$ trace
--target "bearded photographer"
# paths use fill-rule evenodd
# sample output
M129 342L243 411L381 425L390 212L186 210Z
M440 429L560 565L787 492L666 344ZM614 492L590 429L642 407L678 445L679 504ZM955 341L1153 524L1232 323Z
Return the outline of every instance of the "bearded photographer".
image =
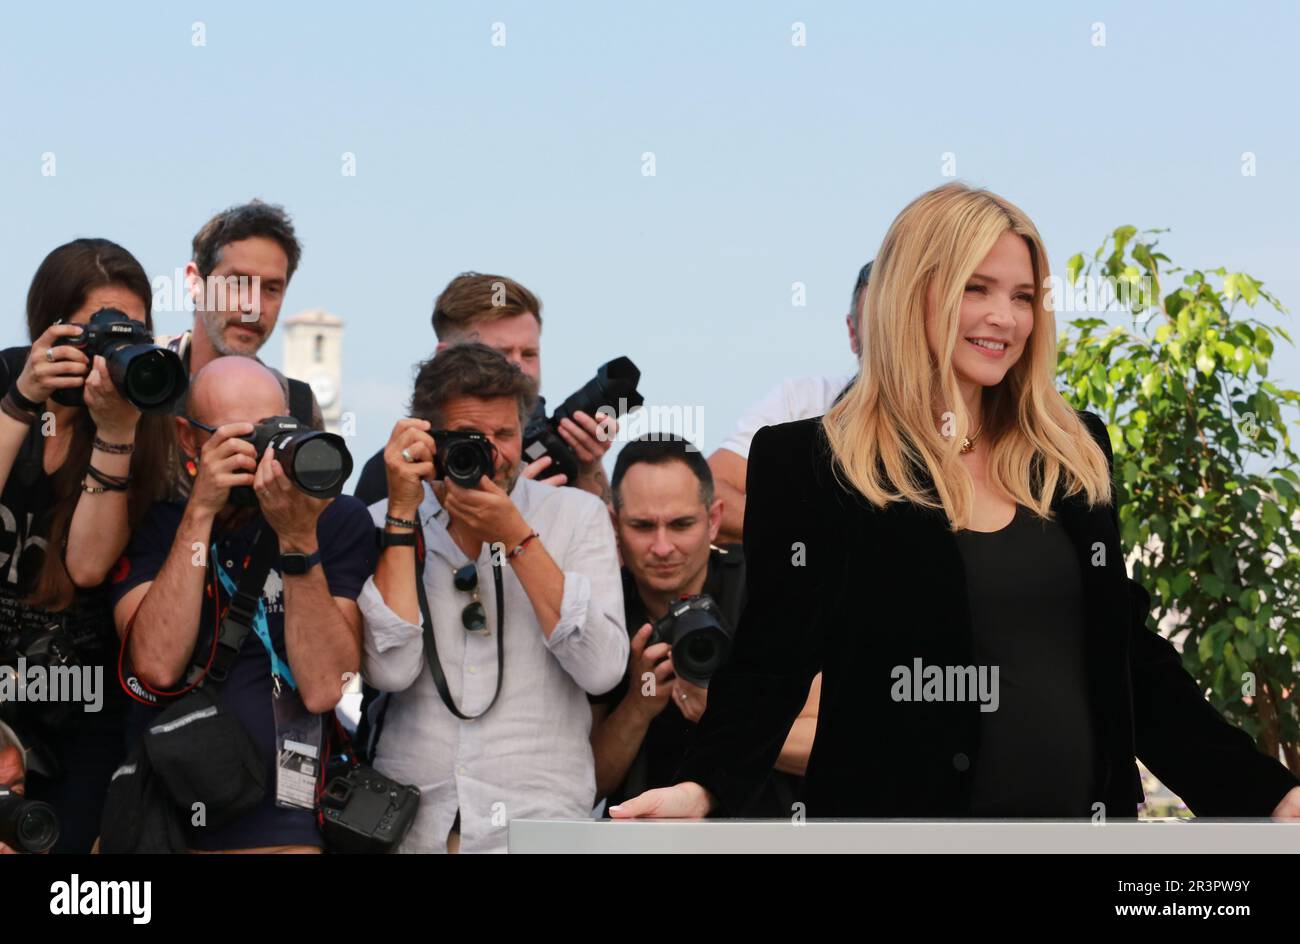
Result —
M365 625L363 673L369 684L392 695L381 720L374 768L397 781L417 786L422 794L418 816L399 852L505 851L508 821L514 818L587 818L595 789L587 694L609 691L624 673L628 651L614 538L607 511L599 499L581 490L540 483L521 475L522 426L532 408L536 385L501 354L480 342L448 346L419 368L410 408L412 418L398 421L384 451L389 499L370 508L384 530L377 570L358 598Z
M706 593L733 630L743 609L745 570L743 551L739 545L714 546L723 520L725 500L716 497L709 465L694 444L671 434L651 433L626 445L617 456L612 479L613 506L611 514L621 554L625 623L631 638L628 671L616 689L591 699L593 716L592 744L596 767L597 797L614 806L649 789L671 785L708 702L707 679L695 677L690 660L678 673L672 642L660 640L653 631L676 601ZM778 757L772 774L759 796L741 814L752 817L788 817L799 793L816 727L820 689L818 678ZM695 657L713 650L697 643Z
M226 611L242 576L269 543L272 557L251 624L215 697L251 737L264 774L265 792L255 807L218 827L186 820L186 845L199 851L318 852L322 846L315 815L314 777L301 778L316 771L330 714L360 662L360 616L355 600L373 562L374 530L364 507L354 498L323 499L304 494L269 447L261 456L247 438L265 418L285 416L285 396L276 375L250 357L221 357L204 366L191 383L185 416L175 421L183 450L197 459L197 476L187 502L173 501L155 504L114 574L115 618L138 689L136 698L163 704L163 697L193 688L194 666L206 680L218 612ZM131 733L136 739L157 733L158 708L141 706L132 713ZM289 743L306 746L311 768L285 772Z
M122 756L126 699L111 681L116 650L106 577L127 543L129 531L158 497L174 442L167 417L143 414L116 386L105 357L86 345L91 321L116 316L137 331L151 330L151 286L142 265L123 247L104 239L78 239L56 248L45 257L34 276L25 302L30 345L0 352L0 613L0 692L3 718L20 731L29 748L26 787L31 798L51 804L63 822L56 852L90 852L109 780ZM35 671L47 679L42 700L33 700L27 677ZM75 688L53 685L59 675Z

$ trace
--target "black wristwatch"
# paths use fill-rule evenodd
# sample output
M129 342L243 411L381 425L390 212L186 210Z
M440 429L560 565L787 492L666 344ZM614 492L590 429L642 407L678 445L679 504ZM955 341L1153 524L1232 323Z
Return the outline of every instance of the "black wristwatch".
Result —
M392 546L406 546L417 547L418 534L414 531L403 533L389 532L382 528L376 528L376 535L377 545L380 550Z
M283 574L296 576L306 574L311 568L320 563L321 559L321 553L319 549L310 555L299 552L289 552L281 555L279 561L279 569Z

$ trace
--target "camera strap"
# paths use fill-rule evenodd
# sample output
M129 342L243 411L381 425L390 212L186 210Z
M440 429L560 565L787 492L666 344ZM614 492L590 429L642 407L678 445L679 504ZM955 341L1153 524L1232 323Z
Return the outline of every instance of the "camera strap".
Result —
M441 699L451 713L461 720L471 720L485 715L492 707L500 695L504 671L504 653L503 636L505 604L501 566L496 554L492 554L492 569L497 602L497 654L498 676L492 701L477 715L466 715L457 706L450 692L437 652L430 609L423 579L425 558L429 552L426 546L422 555L417 551L415 563L417 595L421 613L425 656Z
M255 606L251 627L268 653L272 668L272 673L287 682L290 687L296 690L297 686L289 666L276 652L270 636L268 620L260 586L255 593ZM239 594L243 585L237 588L233 580L222 567L217 557L217 549L215 543L211 547L212 560L223 588L231 597L231 607L227 612L228 619L234 608L234 600ZM262 581L264 585L269 573L269 567L265 567ZM245 576L252 572L254 561L250 561L250 567ZM250 628L244 627L244 636ZM238 642L242 645L242 636Z
M262 609L262 592L278 549L278 537L273 529L264 524L250 554L248 563L232 596L217 631L215 654L204 678L205 682L220 684L226 680L239 652L259 613L265 623L265 615ZM278 662L268 635L263 640L271 654L274 668ZM234 582L218 566L218 572L230 585Z

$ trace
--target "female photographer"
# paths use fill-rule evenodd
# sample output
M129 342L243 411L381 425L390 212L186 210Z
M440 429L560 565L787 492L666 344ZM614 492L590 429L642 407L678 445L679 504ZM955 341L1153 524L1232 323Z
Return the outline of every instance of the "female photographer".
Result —
M615 818L733 815L763 783L818 671L823 672L820 716L806 774L807 817L967 817L1134 818L1142 799L1137 756L1199 816L1300 817L1300 780L1212 709L1171 644L1147 627L1149 595L1128 577L1120 541L1109 435L1101 418L1073 410L1056 390L1057 326L1043 294L1050 275L1041 236L1023 211L994 194L951 183L916 198L894 221L877 256L865 299L861 377L825 417L763 428L752 442L744 536L749 594L731 660L712 682L707 709L674 787L649 791L610 811Z
M29 745L27 796L50 803L61 819L61 837L56 851L88 852L98 832L100 811L109 779L122 756L125 701L116 674L117 643L106 588L106 577L126 546L130 529L154 500L165 497L175 448L170 416L142 415L115 387L103 356L90 357L77 346L85 324L101 309L114 309L151 328L151 287L145 271L128 251L104 239L79 239L54 249L42 262L30 284L26 308L31 346L0 351L0 665L47 674L44 695L2 706ZM81 684L77 702L51 687L57 676L70 679L75 672ZM85 406L59 402L79 399Z

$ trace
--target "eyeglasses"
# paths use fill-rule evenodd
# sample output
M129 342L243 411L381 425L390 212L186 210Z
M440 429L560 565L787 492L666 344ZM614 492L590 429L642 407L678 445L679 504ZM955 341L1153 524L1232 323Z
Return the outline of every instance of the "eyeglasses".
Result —
M215 427L209 425L196 420L186 415L179 417L189 424L197 428L210 434L215 434L217 430Z
M473 594L473 601L464 608L461 615L462 623L466 630L472 632L480 632L486 629L487 623L485 610L478 594L478 571L475 563L471 562L457 569L453 569L453 583L456 590Z

